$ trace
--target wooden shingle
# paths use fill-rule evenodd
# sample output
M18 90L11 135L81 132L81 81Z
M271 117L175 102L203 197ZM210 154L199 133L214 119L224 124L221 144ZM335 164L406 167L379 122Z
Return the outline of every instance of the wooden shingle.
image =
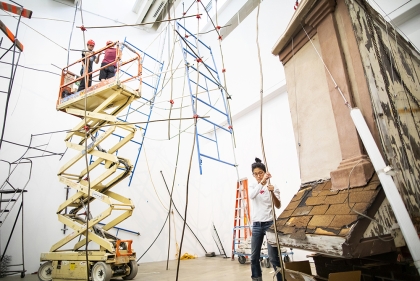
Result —
M371 205L368 203L356 203L355 205L354 203L353 210L354 210L361 213L365 213L368 208Z
M342 203L344 204L338 204L330 205L329 209L327 210L325 214L330 215L344 215L349 214L351 213L351 209L350 209L348 204L346 203ZM350 207L353 207L354 203L350 203Z
M305 194L306 190L305 188L305 190L301 190L296 194L294 196L291 201L291 202L300 201L304 194Z
M341 228L339 228L317 227L315 233L315 234L328 235L334 236L339 234L341 230Z
M351 215L336 215L332 221L329 225L331 227L336 227L341 228L345 226L348 226L352 224L357 221L357 218L358 216L354 214Z
M307 198L305 203L307 204L305 205L310 205L314 206L317 205L321 205L325 204L325 202L326 196L319 196L317 197L311 197Z
M284 210L279 217L280 218L289 218L292 214L294 210Z
M376 190L369 190L371 191L352 192L351 192L349 197L350 199L350 203L371 203L376 196L377 192Z
M300 216L298 217L293 217L288 220L286 224L288 226L293 226L297 228L306 228L308 224L312 217L313 216Z
M308 215L312 209L314 207L312 206L307 206L303 207L300 207L296 208L292 214L292 216L299 216Z
M340 204L344 203L347 199L347 193L339 193L339 194L328 196L326 196L324 204Z
M311 215L321 215L325 214L325 213L328 209L330 205L321 205L317 206L314 206L310 213L308 214Z
M308 226L317 227L328 227L334 218L336 216L332 215L314 215L310 221L308 225Z
M290 202L287 206L285 210L295 210L298 206L300 202L301 201L294 201Z

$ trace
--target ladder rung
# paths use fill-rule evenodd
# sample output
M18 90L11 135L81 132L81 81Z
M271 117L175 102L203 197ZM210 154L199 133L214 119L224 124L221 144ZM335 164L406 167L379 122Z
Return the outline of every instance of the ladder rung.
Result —
M0 212L9 212L9 210L8 209L4 210L1 210L0 208Z
M12 201L12 202L17 200L15 199L1 199L0 202L8 202Z

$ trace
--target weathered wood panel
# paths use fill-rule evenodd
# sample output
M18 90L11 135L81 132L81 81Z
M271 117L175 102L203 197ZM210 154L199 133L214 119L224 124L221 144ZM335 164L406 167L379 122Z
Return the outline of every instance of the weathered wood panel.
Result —
M399 189L400 193L418 231L420 232L420 139L420 85L419 81L420 69L420 55L407 41L395 32L394 28L370 7L365 1L353 0L346 0L363 64L375 115L376 122L380 132L381 142L387 163L395 169L396 173L394 179Z
M401 230L395 226L397 222L395 216L389 201L385 198L374 217L377 222L372 221L366 229L364 235L363 233L363 238L370 238L390 234L392 235L396 247L401 247L406 245Z
M339 257L343 256L343 252L342 245L346 242L345 238L337 236L322 235L310 234L306 234L306 240L297 240L289 237L291 235L284 235L278 234L281 247L290 248L296 248L310 251L314 251L330 255ZM266 236L269 244L276 245L276 240L274 232L267 231Z

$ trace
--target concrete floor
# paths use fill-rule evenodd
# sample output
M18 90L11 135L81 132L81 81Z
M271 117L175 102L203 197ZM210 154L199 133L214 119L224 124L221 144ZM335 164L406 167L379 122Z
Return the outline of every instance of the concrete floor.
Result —
M178 280L187 281L227 281L238 281L251 280L250 263L240 264L237 260L233 261L229 258L225 259L219 256L209 258L205 257L189 260L181 260L180 265L180 270ZM138 274L133 280L152 281L172 281L176 280L176 273L177 261L169 261L169 270L166 270L166 261L147 263L140 263ZM27 274L22 280L19 275L1 278L2 281L15 281L19 280L30 281L37 281L38 279L37 274ZM264 280L273 280L273 268L262 268ZM114 280L122 280L121 278L111 279Z

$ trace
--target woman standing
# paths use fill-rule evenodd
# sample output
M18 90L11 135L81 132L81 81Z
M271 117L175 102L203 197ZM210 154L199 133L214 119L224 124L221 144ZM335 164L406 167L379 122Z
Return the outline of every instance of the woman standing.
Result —
M111 78L115 76L116 66L117 52L117 48L113 47L105 50L104 55L105 53L104 58L101 64L101 67L104 67L100 71L99 80L102 81ZM107 41L106 45L110 45L114 43L111 40ZM109 65L106 67L103 66Z
M273 223L273 219L271 203L273 200L275 208L280 208L281 204L280 199L280 190L271 184L268 184L268 180L271 178L271 174L266 171L266 167L259 158L255 158L255 163L252 164L252 173L258 183L250 186L251 210L252 229L251 248L251 280L262 281L262 273L260 263L260 257L261 249L266 231ZM267 244L269 258L275 270L280 267L279 253L277 248ZM278 281L282 281L282 276L279 271L276 276Z

